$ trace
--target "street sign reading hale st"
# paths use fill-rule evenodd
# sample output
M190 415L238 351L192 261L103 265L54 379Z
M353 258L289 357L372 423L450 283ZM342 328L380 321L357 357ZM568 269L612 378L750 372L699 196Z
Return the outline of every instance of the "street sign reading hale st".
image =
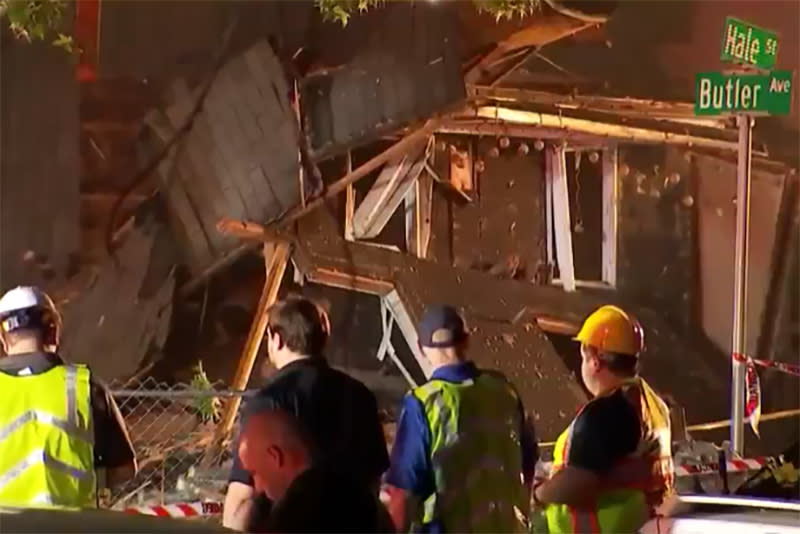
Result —
M717 72L698 73L696 77L695 108L695 115L718 115L730 113L739 113L775 115L786 115L790 113L792 75L792 71L775 71L768 74L725 74Z
M773 68L776 61L778 45L778 38L777 34L731 17L726 17L725 30L723 34L721 58L724 61L747 64L763 70L769 70Z

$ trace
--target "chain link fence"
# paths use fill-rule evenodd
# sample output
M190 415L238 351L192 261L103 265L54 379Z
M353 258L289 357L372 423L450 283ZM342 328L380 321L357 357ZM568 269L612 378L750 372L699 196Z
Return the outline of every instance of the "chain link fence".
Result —
M247 396L250 392L238 392L224 389L224 385L194 380L189 384L168 384L148 378L122 384L110 384L109 389L116 402L125 421L136 454L139 470L135 478L101 498L104 507L119 509L134 506L151 506L200 501L222 501L232 459L229 445L219 446L215 442L218 423L226 403L237 397Z

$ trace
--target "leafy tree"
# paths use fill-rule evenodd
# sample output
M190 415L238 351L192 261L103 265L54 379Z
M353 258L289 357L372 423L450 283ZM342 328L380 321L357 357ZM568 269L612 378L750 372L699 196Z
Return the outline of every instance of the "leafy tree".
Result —
M516 16L525 17L533 14L540 10L544 0L471 0L479 11L492 14L497 21L504 19L510 19ZM362 13L381 4L387 0L314 0L317 6L326 20L336 21L345 26L353 14Z
M58 31L61 22L68 3L64 0L0 0L0 17L5 15L8 20L9 27L15 37L30 42L37 40L49 40L54 45L70 52L73 52L73 41L72 37Z
M67 0L0 0L0 17L6 15L11 32L18 38L30 42L37 40L49 40L56 46L73 52L73 40L71 36L57 31L67 7ZM471 0L478 10L492 14L498 20L529 16L538 11L545 0ZM344 25L348 23L352 15L363 12L382 4L387 0L313 0L325 19L338 22Z

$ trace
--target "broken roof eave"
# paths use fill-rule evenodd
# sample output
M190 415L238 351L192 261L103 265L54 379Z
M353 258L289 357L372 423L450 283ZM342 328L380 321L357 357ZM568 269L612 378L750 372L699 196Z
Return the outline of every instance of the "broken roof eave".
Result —
M483 99L502 105L511 105L517 103L545 105L569 112L578 112L582 110L613 114L630 118L653 119L693 125L706 128L727 129L733 124L732 117L699 117L695 115L694 104L688 102L666 101L628 97L617 97L577 94L563 94L533 89L522 89L514 87L494 87L489 85L467 84L467 91L470 98Z
M711 136L704 132L698 132L696 127L675 121L661 120L663 129L654 124L646 126L617 123L594 118L590 119L560 114L557 109L551 113L518 109L510 107L493 105L484 105L471 109L465 109L449 117L437 130L441 133L454 133L474 135L507 135L540 139L573 139L583 142L595 143L622 142L649 144L668 144L724 151L735 151L739 148L733 131L719 131L719 135ZM754 151L754 155L764 156L763 151ZM680 126L681 132L668 131Z

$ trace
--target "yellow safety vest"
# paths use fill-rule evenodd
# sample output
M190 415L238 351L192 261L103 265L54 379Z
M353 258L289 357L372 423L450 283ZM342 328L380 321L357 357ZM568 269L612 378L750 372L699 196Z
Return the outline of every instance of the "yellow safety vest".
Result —
M669 408L642 378L636 378L624 383L621 387L639 410L643 436L655 436L658 441L658 450L642 450L615 466L602 482L603 488L592 507L576 508L563 504L552 504L545 507L549 534L597 533L601 534L622 533L634 533L653 516L654 510L673 489ZM572 430L575 420L559 437L556 442L551 477L566 465Z
M11 376L0 372L0 505L19 506L67 506L90 507L96 504L96 480L94 468L94 435L91 404L90 371L83 365L59 365L41 374L20 376Z
M522 476L520 437L521 417L518 398L509 383L504 378L485 372L474 379L456 383L439 380L433 380L415 389L412 394L422 403L431 434L431 460L434 473L435 491L424 501L422 518L416 518L415 524L441 521L446 532L523 532L527 530L528 499Z

